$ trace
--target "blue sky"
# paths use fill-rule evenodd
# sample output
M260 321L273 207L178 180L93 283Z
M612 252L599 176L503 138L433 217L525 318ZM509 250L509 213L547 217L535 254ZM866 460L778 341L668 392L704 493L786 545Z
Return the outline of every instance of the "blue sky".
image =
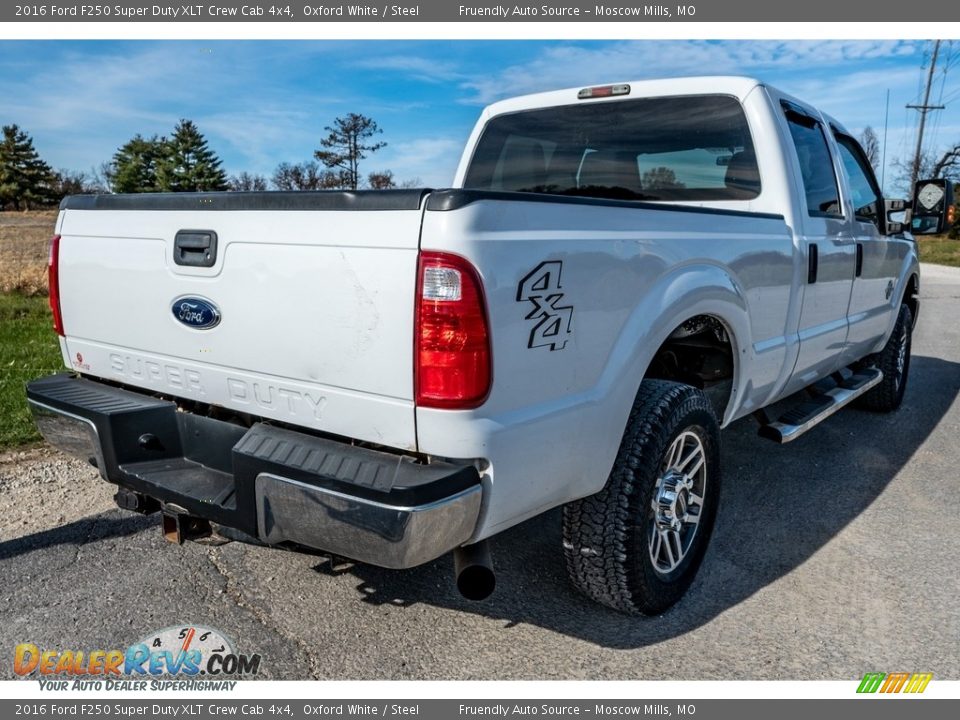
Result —
M54 167L86 171L110 159L115 150L135 134L168 134L180 117L194 120L231 175L245 170L269 176L280 161L298 162L309 158L335 116L357 111L377 119L388 146L360 167L362 172L390 168L399 180L418 178L427 186L449 185L464 142L484 104L521 93L608 82L703 74L746 74L756 76L824 109L856 133L871 124L882 138L886 93L890 89L887 161L912 153L918 114L903 107L920 100L930 42L914 41L536 41L45 41L0 41L0 124L17 123L32 135L39 153ZM938 72L931 101L944 100L948 109L930 116L927 146L933 151L960 140L960 41L943 48L938 68L952 67L948 74Z

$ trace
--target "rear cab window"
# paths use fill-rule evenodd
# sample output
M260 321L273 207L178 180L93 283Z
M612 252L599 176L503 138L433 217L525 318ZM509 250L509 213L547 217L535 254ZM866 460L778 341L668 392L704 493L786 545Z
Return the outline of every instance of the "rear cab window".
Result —
M791 103L783 102L783 107L799 165L809 215L813 217L843 218L839 188L830 152L822 123Z
M463 186L472 189L539 193L624 200L677 201L748 200L759 196L761 185L754 146L742 107L734 97L703 96L645 98L545 108L497 116L487 124L477 144Z

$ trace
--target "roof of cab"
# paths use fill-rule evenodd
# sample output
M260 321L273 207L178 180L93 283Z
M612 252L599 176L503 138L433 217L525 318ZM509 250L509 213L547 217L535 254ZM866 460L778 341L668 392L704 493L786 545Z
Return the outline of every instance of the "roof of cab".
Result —
M698 76L688 77L633 81L626 82L631 88L629 94L587 100L578 100L577 93L585 87L593 87L623 83L600 83L509 98L492 104L487 107L484 114L488 116L531 109L587 102L607 102L642 97L711 94L722 94L735 96L742 102L753 89L764 84L755 78L740 76Z

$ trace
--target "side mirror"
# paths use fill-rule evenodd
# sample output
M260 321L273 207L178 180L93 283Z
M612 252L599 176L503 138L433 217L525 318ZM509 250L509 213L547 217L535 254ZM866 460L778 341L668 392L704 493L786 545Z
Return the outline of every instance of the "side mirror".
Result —
M903 233L907 228L911 221L911 215L910 202L906 200L884 198L882 201L883 211L880 216L881 230L881 234L886 235L898 235ZM893 214L900 214L903 221L897 221L890 219Z
M957 211L953 183L944 179L929 179L918 181L914 189L911 229L914 235L941 234L950 230L955 223Z

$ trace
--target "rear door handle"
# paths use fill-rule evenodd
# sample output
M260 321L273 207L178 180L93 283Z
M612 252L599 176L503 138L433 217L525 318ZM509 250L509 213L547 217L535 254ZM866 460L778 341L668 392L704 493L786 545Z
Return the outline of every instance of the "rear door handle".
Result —
M808 245L808 276L807 280L808 284L812 284L817 281L818 265L818 246L812 243Z
M858 242L856 246L856 267L855 276L859 278L862 274L863 266L863 243Z
M174 251L174 262L178 265L192 267L211 267L216 263L217 247L217 235L214 231L204 230L179 230L175 236Z

